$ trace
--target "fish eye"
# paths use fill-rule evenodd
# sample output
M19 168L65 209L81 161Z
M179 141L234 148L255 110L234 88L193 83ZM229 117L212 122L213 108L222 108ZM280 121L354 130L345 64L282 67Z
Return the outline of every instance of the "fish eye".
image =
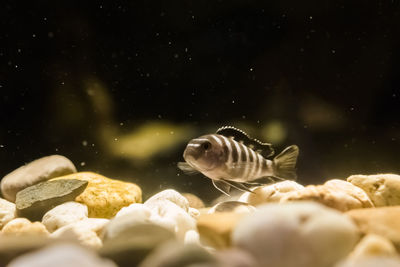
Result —
M207 151L208 150L211 148L211 143L207 141L208 142L204 142L202 145L202 148Z

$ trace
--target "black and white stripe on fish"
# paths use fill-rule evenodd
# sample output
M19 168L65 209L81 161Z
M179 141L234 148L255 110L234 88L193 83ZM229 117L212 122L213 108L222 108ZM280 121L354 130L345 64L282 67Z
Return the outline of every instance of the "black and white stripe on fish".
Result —
M212 180L215 187L225 194L229 194L230 186L241 190L250 191L246 185L253 183L257 180L264 177L273 177L279 179L296 179L295 167L299 151L296 145L289 146L272 160L266 159L263 155L271 155L274 153L271 144L261 142L255 139L251 139L246 133L233 127L227 126L219 129L216 134L209 134L193 139L188 143L183 155L186 162L182 162L178 163L178 167L186 172L200 172Z

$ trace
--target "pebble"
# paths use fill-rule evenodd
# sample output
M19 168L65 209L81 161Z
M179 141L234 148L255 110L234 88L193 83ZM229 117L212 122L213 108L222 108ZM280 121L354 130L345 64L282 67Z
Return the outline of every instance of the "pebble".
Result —
M3 177L0 185L2 194L4 198L14 203L16 199L16 194L23 189L30 186L50 179L56 177L76 172L76 169L74 165L70 160L63 156L59 155L53 155L38 159L27 164L17 169Z
M349 256L350 259L357 259L369 257L383 256L384 257L393 257L397 256L396 249L391 241L384 237L378 235L372 234L368 234L362 238L353 251Z
M185 235L187 231L196 229L196 219L199 215L199 213L196 209L190 208L188 200L176 191L171 189L167 189L156 194L146 201L144 204L151 212L151 216L150 220L154 223L162 226L173 231L176 235L178 239L183 241L185 239Z
M84 191L88 183L89 182L73 179L63 179L59 180L53 180L44 182L25 188L17 193L16 202L16 207L18 216L27 218L33 221L37 220L40 221L45 213L51 209L65 202L73 200Z
M183 195L176 191L172 189L166 189L154 195L150 198L143 204L151 206L153 202L155 203L161 200L165 201L166 200L171 202L175 204L187 212L189 208L189 201Z
M51 237L54 238L61 239L65 241L75 241L81 244L81 245L97 249L102 247L103 243L100 236L105 226L109 221L108 219L88 218L64 226L60 228L51 234Z
M218 213L206 214L201 214L197 222L197 229L200 235L200 240L202 244L216 248L226 248L231 246L231 235L234 229L238 223L247 213L225 212L216 212Z
M17 218L12 220L5 225L1 231L2 235L13 235L17 236L24 235L38 235L49 236L49 233L44 225L40 222L32 222L25 218Z
M76 202L70 201L72 202L67 202L57 206L46 213L42 218L42 222L46 227L49 232L53 232L58 229L64 226L84 219L88 217L88 210L86 205Z
M256 267L258 266L256 261L252 255L245 251L241 250L237 248L232 248L228 249L222 250L216 252L215 255L218 261L218 266L223 267Z
M400 267L400 259L397 257L366 257L368 258L356 259L358 260L347 261L341 262L335 265L334 267L384 267Z
M395 248L391 242L387 239L381 236L373 234L368 234L359 242L351 254L344 260L338 263L335 267L345 267L384 266L400 266L400 260Z
M393 174L378 174L376 175L353 175L347 178L347 181L360 188L364 190L372 201L376 207L400 205L400 176Z
M12 261L7 267L51 267L55 266L60 267L69 267L73 266L86 267L117 267L117 265L108 259L100 258L94 251L86 249L80 246L72 244L57 244L52 246L41 249L41 250L32 252L21 256Z
M238 201L249 203L251 205L255 206L266 203L275 202L279 202L283 196L284 196L289 192L300 190L305 187L294 181L286 180L284 181L268 185L257 187L253 189L253 193L247 192L243 193L239 198Z
M55 242L55 241L46 236L40 235L1 235L0 242L0 266L5 266L13 259L18 256L28 252L42 248L42 247L50 245Z
M189 207L193 208L198 209L204 208L205 206L204 202L197 196L193 194L189 193L182 193L182 197L183 196L188 200L189 206Z
M247 203L238 201L227 201L216 204L212 208L208 210L208 213L225 212L229 212L246 213L250 213L256 210L257 209L253 206Z
M233 232L232 237L233 245L247 251L252 254L260 266L301 267L326 267L331 266L338 261L343 258L352 250L359 238L357 228L351 220L346 216L337 211L314 202L309 202L303 201L298 203L270 204L265 204L258 207L257 211L240 220Z
M0 198L0 231L3 227L3 226L16 217L16 208L15 204L4 199Z
M137 224L126 229L118 235L112 238L109 238L103 242L103 246L99 251L102 256L112 259L115 262L120 266L136 266L156 247L167 241L175 239L175 234L161 226L149 223L145 224Z
M282 198L280 202L296 201L305 200L309 200L316 201L329 207L336 209L340 211L346 211L352 209L372 207L373 205L367 194L364 191L348 182L341 180L335 179L327 181L324 185L311 185L307 186L303 189L297 191L293 191L287 194Z
M133 204L129 206L122 209L117 214L114 218L110 220L109 224L105 228L103 234L103 238L104 240L116 238L118 236L122 234L130 228L134 227L139 224L153 223L150 218L152 214L151 210L142 204Z
M183 241L185 237L187 231L196 229L196 219L188 213L189 209L185 210L173 202L167 199L158 199L151 201L147 201L143 204L151 210L152 215L150 219L153 223L160 225L169 229L173 231L176 235L178 239Z
M217 264L217 259L203 248L197 245L190 244L188 245L183 245L179 243L175 242L167 242L154 250L138 267L166 267L164 266L173 267L191 266L214 267L219 267Z
M355 223L358 227L361 233L366 234L376 234L391 240L398 250L400 247L400 206L393 206L391 207L384 207L364 209L357 209L349 211L346 213Z
M90 172L80 172L69 175L53 179L53 180L66 179L77 179L83 181L87 181L88 185L84 192L75 198L75 201L85 204L88 208L88 213L89 217L100 218L106 218L108 219L114 217L120 209L133 203L141 202L141 189L136 184L108 178L98 174Z

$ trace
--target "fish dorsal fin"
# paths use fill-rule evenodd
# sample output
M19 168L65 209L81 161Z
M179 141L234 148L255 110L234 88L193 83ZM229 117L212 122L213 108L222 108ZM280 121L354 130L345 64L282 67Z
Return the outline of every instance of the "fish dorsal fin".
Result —
M259 140L250 138L248 134L241 130L232 126L223 126L217 130L216 134L222 135L226 137L233 137L236 141L241 142L266 158L270 157L274 155L274 149L273 149L271 144L269 143L264 143Z

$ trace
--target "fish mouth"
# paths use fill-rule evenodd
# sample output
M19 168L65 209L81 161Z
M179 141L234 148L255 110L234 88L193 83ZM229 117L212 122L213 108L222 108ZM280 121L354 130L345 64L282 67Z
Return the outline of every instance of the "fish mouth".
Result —
M199 158L200 154L195 148L191 147L187 147L184 152L183 156L186 162L197 160Z

